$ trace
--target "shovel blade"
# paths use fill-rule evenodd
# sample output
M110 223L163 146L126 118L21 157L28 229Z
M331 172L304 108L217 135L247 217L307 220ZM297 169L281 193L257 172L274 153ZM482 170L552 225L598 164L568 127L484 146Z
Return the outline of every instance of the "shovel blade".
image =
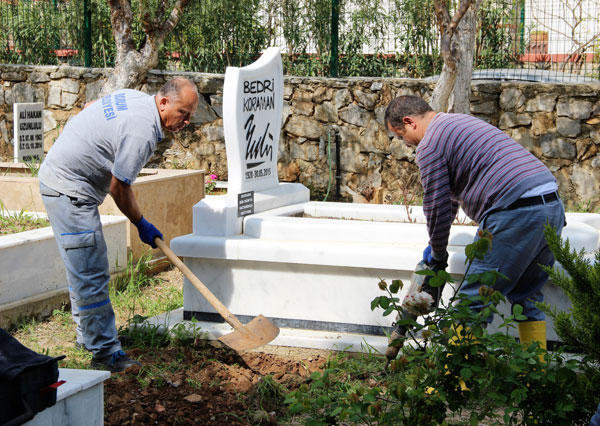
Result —
M270 342L278 336L279 332L279 328L262 315L259 315L243 326L243 329L236 329L231 333L221 336L218 340L236 351L244 351L254 349Z

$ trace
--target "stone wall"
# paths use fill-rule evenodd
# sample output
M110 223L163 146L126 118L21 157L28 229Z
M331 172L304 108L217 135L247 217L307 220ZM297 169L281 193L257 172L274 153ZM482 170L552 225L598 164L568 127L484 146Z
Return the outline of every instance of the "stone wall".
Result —
M417 94L429 99L434 83L422 80L366 78L333 79L288 77L285 81L283 124L279 153L279 175L281 181L298 181L309 187L315 200L323 197L331 180L330 194L334 195L335 179L330 179L329 158L335 175L335 134L339 143L341 178L341 196L343 200L397 202L409 200L420 190L414 150L399 140L389 137L383 123L384 109L393 97L404 94ZM571 208L600 208L600 152L600 84L573 85L505 82L475 82L472 87L471 113L500 127L545 163L558 179L561 194ZM95 99L110 69L88 69L75 67L0 65L0 159L9 160L12 156L12 102L44 102L45 150L49 148L70 116L78 112L86 102ZM151 166L171 168L200 168L218 175L220 180L227 180L226 157L222 123L222 97L223 75L152 71L148 75L141 90L154 93L165 80L175 75L184 75L195 81L201 94L200 104L191 126L177 134L166 137L151 161Z

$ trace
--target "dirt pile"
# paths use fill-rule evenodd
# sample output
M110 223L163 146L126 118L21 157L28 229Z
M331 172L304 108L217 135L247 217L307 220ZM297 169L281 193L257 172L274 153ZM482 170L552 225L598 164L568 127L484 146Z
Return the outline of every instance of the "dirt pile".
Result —
M252 352L239 355L227 348L199 347L189 347L161 348L143 352L132 350L128 354L140 359L143 365L141 369L113 375L105 384L105 425L151 424L188 424L239 425L256 423L251 414L253 407L251 395L263 377L271 375L275 381L292 390L305 382L312 372L321 371L328 359L325 353L278 354L274 353ZM264 423L276 422L276 414L271 412Z

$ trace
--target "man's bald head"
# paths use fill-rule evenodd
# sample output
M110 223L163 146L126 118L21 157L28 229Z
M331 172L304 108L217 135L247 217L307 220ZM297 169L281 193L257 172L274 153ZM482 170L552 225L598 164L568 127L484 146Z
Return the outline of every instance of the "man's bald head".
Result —
M191 116L193 115L197 108L199 97L196 86L191 80L181 77L175 77L164 84L159 90L155 98L162 125L168 130L173 131L177 131L189 124Z
M198 98L198 93L196 85L190 80L186 78L182 77L176 77L167 81L159 90L157 94L160 96L178 98L184 90L189 90L193 91Z

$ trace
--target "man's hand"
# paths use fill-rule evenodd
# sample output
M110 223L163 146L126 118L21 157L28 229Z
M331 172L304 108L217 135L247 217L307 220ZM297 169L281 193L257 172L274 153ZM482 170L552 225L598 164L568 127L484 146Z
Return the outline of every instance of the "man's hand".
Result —
M163 238L162 234L154 225L149 222L142 216L140 221L134 224L137 227L140 239L145 243L149 245L153 248L157 247L154 241L156 237Z
M447 263L448 255L446 251L443 257L434 256L431 246L428 246L423 252L423 262L432 270L437 273L438 271L445 270L448 265ZM431 278L430 275L424 277L424 278L421 290L431 295L434 301L433 305L435 310L438 306L444 286L434 288L428 285Z
M444 270L447 266L448 253L446 253L442 256L435 256L430 245L429 244L423 252L423 262L428 266L435 271Z
M429 244L423 252L423 260L427 265L431 266L431 265L433 262L432 250L430 245Z

